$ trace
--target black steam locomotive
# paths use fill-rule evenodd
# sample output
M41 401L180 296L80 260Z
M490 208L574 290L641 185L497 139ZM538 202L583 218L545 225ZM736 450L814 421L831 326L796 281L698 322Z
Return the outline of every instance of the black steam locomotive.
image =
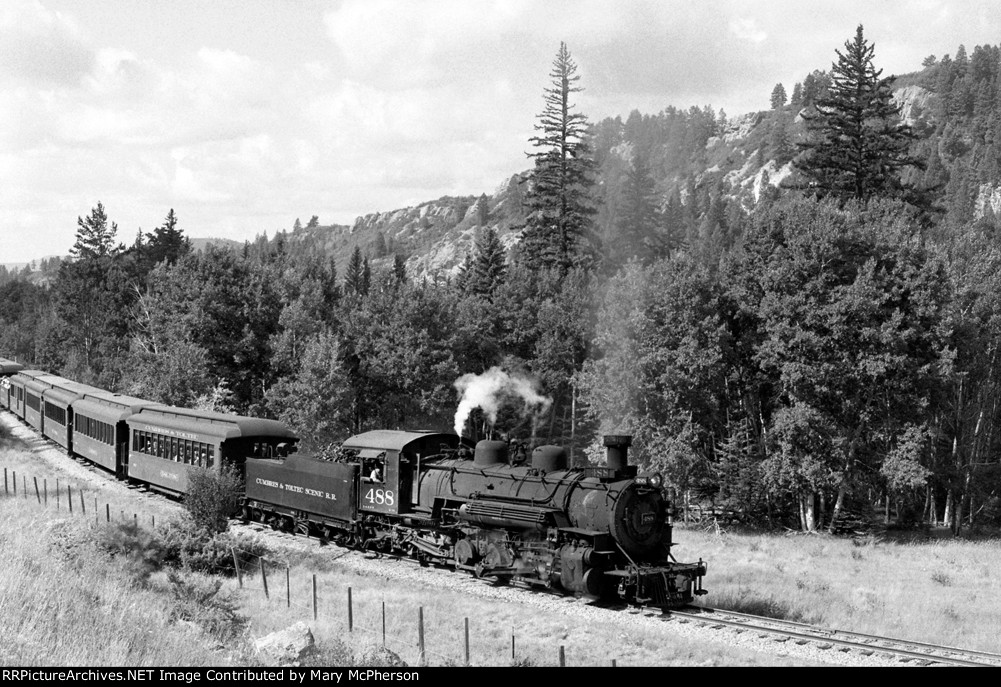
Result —
M423 563L444 564L480 576L521 581L596 598L615 599L665 608L683 606L702 594L706 563L677 563L671 555L672 529L658 476L638 477L636 467L627 464L628 436L606 436L607 464L601 467L569 468L564 448L540 445L526 461L524 456L510 455L508 442L482 441L472 448L455 434L378 430L347 439L334 461L295 456L282 460L249 460L246 465L245 518L303 534L315 534L345 546L413 556Z
M658 476L642 476L627 462L628 436L606 436L607 463L600 467L570 468L564 448L541 445L529 456L504 442L482 440L474 447L456 434L378 430L348 438L332 461L295 454L296 437L282 422L171 407L102 390L21 366L0 357L0 405L73 455L84 458L123 479L175 496L183 496L193 470L219 471L225 463L243 470L246 482L242 517L283 530L317 536L341 545L379 552L409 555L426 564L438 564L503 581L516 580L595 598L608 598L667 608L688 604L701 593L706 563L677 563L671 554L672 526Z

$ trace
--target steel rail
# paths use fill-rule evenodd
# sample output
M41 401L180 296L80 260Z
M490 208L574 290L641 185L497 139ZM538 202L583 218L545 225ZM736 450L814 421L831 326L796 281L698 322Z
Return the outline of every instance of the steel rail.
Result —
M823 643L868 652L877 652L910 660L970 667L996 667L998 663L990 663L954 656L939 656L927 652L935 651L1001 660L998 655L930 644L918 643L887 637L831 630L796 622L708 608L698 608L692 611L673 610L665 614L667 618L676 617L706 624L718 624L737 629L757 631L815 643ZM917 651L873 644L874 641L926 647L928 651ZM842 639L833 635L856 635L860 640ZM725 620L716 614L728 614L742 620ZM786 625L786 629L777 626Z
M930 650L955 653L970 656L976 656L1001 662L1001 654L957 647L935 644L914 640L855 632L847 630L818 628L809 624L781 619L776 619L733 611L705 607L700 609L707 613L724 613L728 615L755 620L761 620L798 627L808 628L814 631L874 641L887 641Z

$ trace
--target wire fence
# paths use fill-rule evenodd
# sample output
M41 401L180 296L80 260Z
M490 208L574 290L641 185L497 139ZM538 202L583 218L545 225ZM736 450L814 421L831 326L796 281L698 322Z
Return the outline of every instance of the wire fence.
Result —
M409 656L416 665L441 665L466 666L491 663L569 665L566 645L542 642L538 638L517 634L517 628L511 626L510 635L500 630L496 623L447 613L445 617L432 617L430 610L423 605L410 603L389 603L370 588L359 589L341 584L325 582L313 572L294 569L288 564L233 547L231 551L239 588L249 594L259 594L271 604L283 605L295 615L321 621L328 630L340 637L345 636L389 649L399 656ZM587 659L593 660L593 647ZM583 663L585 656L577 657ZM412 564L401 560L402 565Z
M570 655L565 644L517 633L518 628L511 626L509 634L489 619L472 619L448 612L443 617L433 617L425 605L410 603L387 603L377 589L355 587L327 580L315 572L235 547L230 547L237 588L246 602L252 604L255 595L271 608L283 607L292 618L311 619L314 637L320 628L334 638L386 648L411 665L435 665L460 666L509 664L568 666L573 658L576 665L594 665L595 649L574 648L577 656ZM51 508L88 520L94 524L131 521L138 527L157 529L156 515L142 516L115 505L99 490L87 490L64 480L33 477L4 467L3 495L35 507ZM618 661L611 659L603 664L615 666Z

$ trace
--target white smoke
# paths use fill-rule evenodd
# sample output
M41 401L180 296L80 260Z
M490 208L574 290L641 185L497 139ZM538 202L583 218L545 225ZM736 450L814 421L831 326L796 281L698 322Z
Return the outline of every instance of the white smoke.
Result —
M546 411L552 403L551 398L541 395L537 390L537 383L530 378L516 374L509 374L499 367L494 367L480 375L466 374L457 379L453 384L461 396L455 416L454 426L456 434L462 436L464 426L469 415L475 407L482 409L491 423L496 422L498 412L504 400L514 396L521 398L526 412L532 411L537 415Z

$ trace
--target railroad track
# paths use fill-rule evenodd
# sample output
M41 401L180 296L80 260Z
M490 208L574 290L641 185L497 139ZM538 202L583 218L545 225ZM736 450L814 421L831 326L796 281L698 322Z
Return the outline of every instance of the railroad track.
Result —
M928 665L932 664L975 667L1001 667L1001 654L992 653L841 630L826 629L802 623L704 607L691 607L687 609L670 611L663 616L664 620L698 623L712 627L729 628L739 632L754 632L763 637L769 636L778 641L793 641L799 644L811 643L820 647L840 651L857 651L867 655L877 653L894 657L902 663L912 663L916 665Z

